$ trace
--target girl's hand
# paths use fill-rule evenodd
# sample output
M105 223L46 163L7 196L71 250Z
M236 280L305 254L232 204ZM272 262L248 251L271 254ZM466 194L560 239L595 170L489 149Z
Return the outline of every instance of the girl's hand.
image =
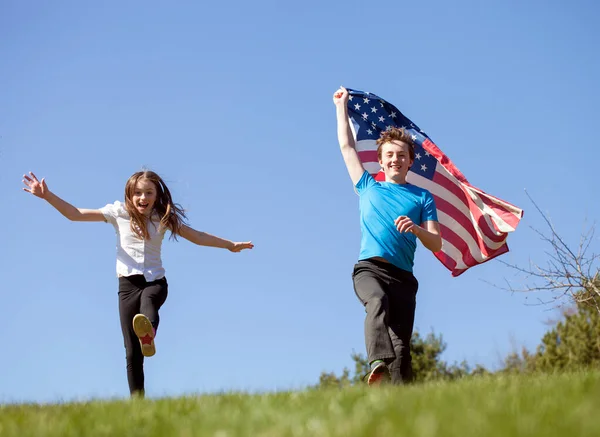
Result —
M252 249L254 246L252 242L232 242L232 245L227 249L232 252L236 253L246 249Z
M341 87L334 93L333 97L333 101L336 106L346 106L347 103L349 98L349 94L346 88L345 87Z
M39 198L46 199L48 196L49 191L44 179L43 177L40 182L37 178L32 172L29 172L30 177L26 175L22 176L24 177L23 181L27 188L23 188L23 190L30 193Z

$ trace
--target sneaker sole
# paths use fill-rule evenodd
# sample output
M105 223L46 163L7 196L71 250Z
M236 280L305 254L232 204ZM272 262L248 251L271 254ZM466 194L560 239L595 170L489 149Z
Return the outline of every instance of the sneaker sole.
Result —
M378 386L390 382L391 378L388 370L385 365L380 365L373 370L370 375L367 382L368 386Z
M133 319L133 327L134 331L140 342L141 351L143 356L148 357L155 355L156 351L154 340L154 334L152 326L150 321L145 315L141 314L137 314ZM146 337L147 336L151 337L150 343L144 343L142 339Z

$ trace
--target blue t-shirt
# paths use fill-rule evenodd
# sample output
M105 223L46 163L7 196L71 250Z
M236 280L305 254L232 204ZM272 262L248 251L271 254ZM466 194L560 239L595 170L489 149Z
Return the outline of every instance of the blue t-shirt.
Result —
M437 213L433 197L428 190L409 184L398 184L386 182L377 182L366 170L356 185L359 196L361 233L362 234L359 261L374 257L382 257L400 269L411 272L413 268L417 237L409 232L399 233L393 221L400 215L408 216L417 226L427 221L437 221Z

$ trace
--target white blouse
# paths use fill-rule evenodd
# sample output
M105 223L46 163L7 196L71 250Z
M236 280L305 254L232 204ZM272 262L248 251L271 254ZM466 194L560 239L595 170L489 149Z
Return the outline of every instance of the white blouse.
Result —
M132 232L130 226L130 217L122 202L117 201L100 209L106 220L114 226L117 237L117 257L116 268L117 276L128 276L142 274L148 282L160 279L165 276L165 271L162 265L161 250L162 243L166 230L160 227L158 217L154 216L152 222L148 222L149 239L142 239Z

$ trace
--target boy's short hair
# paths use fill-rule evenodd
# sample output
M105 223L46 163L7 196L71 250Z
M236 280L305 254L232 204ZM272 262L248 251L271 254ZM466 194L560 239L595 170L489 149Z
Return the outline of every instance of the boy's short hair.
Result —
M414 161L415 157L414 142L411 136L402 128L392 127L382 132L380 138L376 140L376 144L378 145L377 152L378 159L381 160L382 147L384 143L389 143L393 141L399 141L404 143L408 145L409 149L409 155L411 160Z

